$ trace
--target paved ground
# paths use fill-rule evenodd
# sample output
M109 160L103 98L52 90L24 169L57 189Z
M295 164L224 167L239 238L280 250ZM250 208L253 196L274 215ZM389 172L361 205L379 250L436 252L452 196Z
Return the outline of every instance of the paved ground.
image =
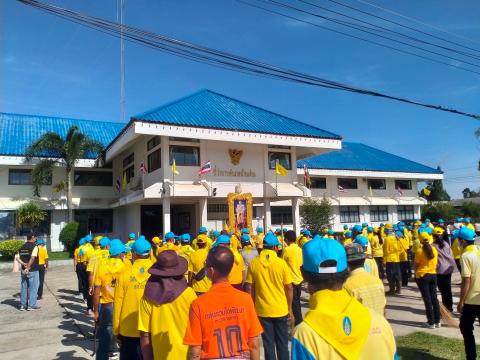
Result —
M18 312L19 273L0 272L0 359L4 360L19 359L25 360L80 359L91 359L92 343L89 339L93 329L91 320L83 314L84 306L80 296L75 292L76 278L71 266L60 266L50 270L46 277L46 287L44 291L44 299L40 301L41 310L34 312ZM397 336L405 335L417 331L423 331L449 337L462 338L458 329L445 327L431 331L423 327L426 321L423 304L416 285L412 282L409 287L404 289L401 296L387 298L387 317L392 325ZM307 297L303 297L304 311L308 306ZM459 288L456 284L454 288L454 295L458 297ZM460 283L458 274L454 278L453 284ZM476 326L476 337L480 341L480 331Z

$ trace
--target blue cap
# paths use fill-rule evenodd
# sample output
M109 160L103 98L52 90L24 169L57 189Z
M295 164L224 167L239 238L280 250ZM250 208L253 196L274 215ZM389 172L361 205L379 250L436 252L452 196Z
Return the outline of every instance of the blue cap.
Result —
M221 233L219 231L215 230L212 232L212 236L217 237L221 235Z
M433 229L429 227L426 227L425 230L425 232L429 233L427 234L432 234L433 233Z
M463 227L459 229L458 234L457 233L458 238L468 241L474 241L475 239L475 232L470 229L466 227Z
M126 247L121 240L117 239L113 239L110 243L110 247L109 250L110 256L116 256L127 251Z
M270 232L266 234L263 241L264 246L269 246L274 247L272 246L277 246L280 244L277 238L273 233Z
M412 225L408 225L407 228L407 229L412 230L413 228L413 226Z
M311 230L305 229L304 228L303 234L304 236L308 236L311 237L312 235L310 231Z
M110 245L110 239L107 237L102 237L99 242L99 244L101 248L105 248L106 246Z
M241 237L241 242L244 243L250 243L251 239L249 235L247 234L243 234Z
M457 229L458 230L454 230L451 235L452 236L452 240L454 240L458 238L458 234L459 230Z
M352 229L353 231L358 232L362 232L363 229L361 225L356 224Z
M419 229L422 228L426 228L426 224L422 223L419 227Z
M315 238L305 244L302 249L303 259L303 270L310 273L336 273L345 271L347 268L347 256L344 248L338 241L331 239L317 239ZM336 266L328 267L321 267L320 265L324 262L329 260L336 261Z
M399 221L398 224L400 226L405 226L405 223L403 221Z
M346 224L344 224L343 228L344 230L348 229L348 225Z
M134 233L130 233L128 237L130 241L131 240L135 240L136 239L136 235Z
M352 232L350 230L345 233L345 234L347 237L351 237L352 236Z
M144 256L149 254L151 249L151 245L150 242L145 239L139 238L132 244L131 249L138 255Z
M431 219L427 218L425 219L425 223L427 223L431 221L429 220Z
M364 222L363 224L362 222L362 227L368 227L368 223Z
M471 222L471 218L469 217L467 217L463 219L464 223L470 223Z
M396 231L395 235L399 237L403 237L404 233L400 231Z
M144 235L141 235L137 238L140 239L146 239Z
M230 244L230 237L227 235L220 235L216 240L212 247L216 247L222 244Z
M207 233L208 231L208 230L205 226L201 226L199 230L199 233Z
M386 225L384 223L380 223L380 227L384 227Z
M333 229L329 229L328 232L329 235L334 235L335 233Z
M175 234L172 232L167 232L164 237L164 240L168 240L173 239L175 238Z
M90 242L94 240L93 239L92 235L89 234L85 236L85 240L86 242Z
M186 233L180 236L180 241L185 242L190 242L191 240L190 234Z
M357 235L357 236L354 241L354 243L357 243L364 247L368 246L368 240L365 236L361 235Z
M371 231L372 233L374 229L372 228L374 227L369 226L368 228L367 226L367 232L371 233Z
M439 219L438 222L439 224L443 224L444 222L444 220L443 219Z
M247 228L243 228L241 231L242 234L249 234L250 232L251 231Z
M84 245L86 241L85 242L85 238L81 238L79 241L79 245Z
M45 243L46 242L42 239L37 239L36 242L37 245L44 245Z
M276 228L275 232L277 233L281 233L282 229L280 228Z
M263 227L257 227L256 230L257 233L263 233L264 232Z

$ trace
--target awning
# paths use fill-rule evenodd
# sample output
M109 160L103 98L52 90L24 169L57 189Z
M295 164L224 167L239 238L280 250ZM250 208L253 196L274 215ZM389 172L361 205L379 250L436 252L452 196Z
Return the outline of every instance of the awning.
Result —
M186 184L174 183L176 184L169 183L169 195L172 197L208 197L208 190L201 184Z
M362 197L339 197L336 199L340 206L345 206L352 205L357 206L366 205L370 205L369 201L366 199Z
M400 205L423 205L427 203L428 202L424 199L420 197L399 197L397 198L399 206Z
M267 183L267 197L303 197L304 195L303 191L299 188L293 184L289 183L279 183L277 184L273 183Z
M396 205L398 204L397 200L393 198L381 197L372 197L368 199L371 201L371 205L385 205L383 206L390 205Z

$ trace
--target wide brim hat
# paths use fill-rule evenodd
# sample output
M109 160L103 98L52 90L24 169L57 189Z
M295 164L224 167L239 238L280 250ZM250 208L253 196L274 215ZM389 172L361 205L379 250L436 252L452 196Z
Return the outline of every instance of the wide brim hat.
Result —
M175 251L171 250L164 250L157 256L157 260L152 266L149 270L149 273L154 276L165 277L173 277L180 276L185 274L188 268L188 264L187 260L182 257L177 255Z

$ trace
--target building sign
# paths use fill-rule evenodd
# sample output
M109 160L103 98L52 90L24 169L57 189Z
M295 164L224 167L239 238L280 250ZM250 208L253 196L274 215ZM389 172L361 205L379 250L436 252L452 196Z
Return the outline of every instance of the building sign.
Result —
M237 170L231 168L229 169L225 169L219 168L216 166L214 166L212 172L213 176L224 177L252 177L252 178L256 177L256 172L251 169L244 169L244 168Z

